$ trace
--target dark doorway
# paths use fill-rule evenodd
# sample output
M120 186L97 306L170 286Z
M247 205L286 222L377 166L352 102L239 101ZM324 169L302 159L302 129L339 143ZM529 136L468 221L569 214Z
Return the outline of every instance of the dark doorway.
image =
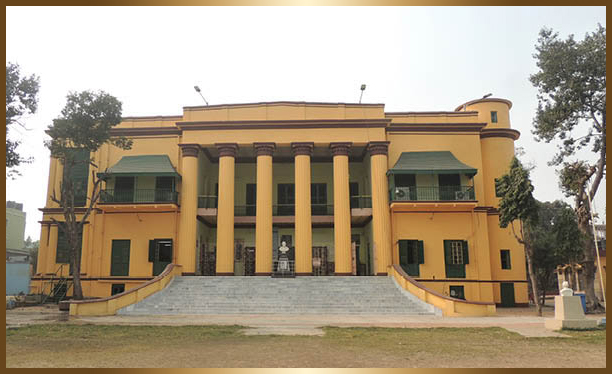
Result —
M395 174L395 186L405 189L408 189L408 195L403 199L413 200L417 200L416 181L416 176L413 174Z
M174 182L174 177L167 177L156 177L155 190L155 202L171 202L175 201L174 196L175 187Z
M255 184L250 183L246 184L246 216L255 216L256 214L256 184Z
M455 193L456 192L461 190L460 178L460 174L438 174L439 192L439 200L456 200Z
M312 263L313 275L318 276L322 276L329 275L328 258L328 251L327 247L312 247Z
M277 189L278 194L277 195L277 214L280 216L290 216L295 214L295 184L278 184Z
M324 183L312 183L311 186L311 215L328 215L327 208L327 185Z
M514 307L515 305L514 288L514 284L512 283L501 283L500 285L501 301L501 306L504 307Z
M149 241L149 262L153 262L153 275L155 276L161 274L166 267L168 265L172 262L173 252L173 243L172 239L155 239Z
M256 257L255 253L256 249L255 247L245 247L245 254L244 258L245 264L245 271L244 275L247 276L254 276L255 274L256 261Z
M134 202L134 177L129 177L116 177L115 179L114 194L114 198L115 202Z

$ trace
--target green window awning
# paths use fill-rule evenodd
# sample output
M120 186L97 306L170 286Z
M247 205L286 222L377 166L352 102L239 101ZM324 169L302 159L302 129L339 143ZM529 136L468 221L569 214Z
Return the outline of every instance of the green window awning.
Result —
M460 161L449 151L432 151L430 152L403 152L394 166L387 173L388 175L395 174L468 174L471 178L477 173L477 169L465 164Z
M139 156L124 156L113 166L106 170L106 172L98 173L98 176L169 176L181 178L180 176L176 171L167 155L143 155Z

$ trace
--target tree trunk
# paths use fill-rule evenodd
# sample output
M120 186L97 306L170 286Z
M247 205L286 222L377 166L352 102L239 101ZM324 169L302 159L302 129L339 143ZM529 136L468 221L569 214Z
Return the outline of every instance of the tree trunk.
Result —
M578 214L578 221L580 230L585 234L586 240L584 254L584 260L581 264L583 269L583 273L582 277L583 281L581 285L585 293L586 301L586 308L588 312L594 312L603 311L604 309L595 295L594 285L595 277L595 248L591 226L589 220L589 213L586 204L584 208L581 212L583 214Z
M538 316L542 316L542 307L540 302L537 283L537 279L533 267L533 251L526 243L525 246L526 254L527 259L528 271L531 282L534 302L536 305L536 311Z
M73 254L71 257L71 261L73 280L73 299L78 300L83 300L83 295L80 276L81 252L75 244L71 249Z

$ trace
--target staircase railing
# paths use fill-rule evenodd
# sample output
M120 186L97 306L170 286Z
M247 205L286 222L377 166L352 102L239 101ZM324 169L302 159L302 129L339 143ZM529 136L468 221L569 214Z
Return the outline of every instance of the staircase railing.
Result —
M54 302L58 303L64 299L72 286L72 282L67 277L63 276L63 271L65 264L61 264L55 272L51 276L50 280L46 282L42 287L41 293L42 292L44 296L41 302L43 304L50 299ZM45 294L46 285L49 285L49 293Z

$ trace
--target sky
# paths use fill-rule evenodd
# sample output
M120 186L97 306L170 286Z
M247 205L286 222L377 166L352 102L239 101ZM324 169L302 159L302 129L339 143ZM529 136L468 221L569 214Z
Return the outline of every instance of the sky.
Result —
M101 7L6 7L6 62L19 63L23 75L37 74L40 78L39 104L37 113L23 119L28 129L12 129L11 136L22 140L21 154L34 157L33 163L18 167L23 176L6 180L6 199L23 203L27 215L26 235L38 241L46 193L49 168L49 152L42 143L47 137L44 131L59 115L69 91L104 90L123 102L123 116L181 115L183 106L202 105L203 101L192 87L198 85L209 104L220 104L273 101L359 102L360 84L368 84L363 96L363 103L385 103L385 111L452 111L456 106L489 93L512 101L511 126L522 133L515 146L524 148L523 161L535 167L531 174L535 187L534 196L541 201L564 200L572 204L560 191L555 168L547 165L555 153L557 143L536 143L531 132L538 94L527 78L537 71L534 55L539 31L544 26L554 29L563 39L572 33L579 41L599 24L606 25L606 7ZM605 222L605 180L594 201L599 223ZM580 158L594 160L591 152L585 151Z

